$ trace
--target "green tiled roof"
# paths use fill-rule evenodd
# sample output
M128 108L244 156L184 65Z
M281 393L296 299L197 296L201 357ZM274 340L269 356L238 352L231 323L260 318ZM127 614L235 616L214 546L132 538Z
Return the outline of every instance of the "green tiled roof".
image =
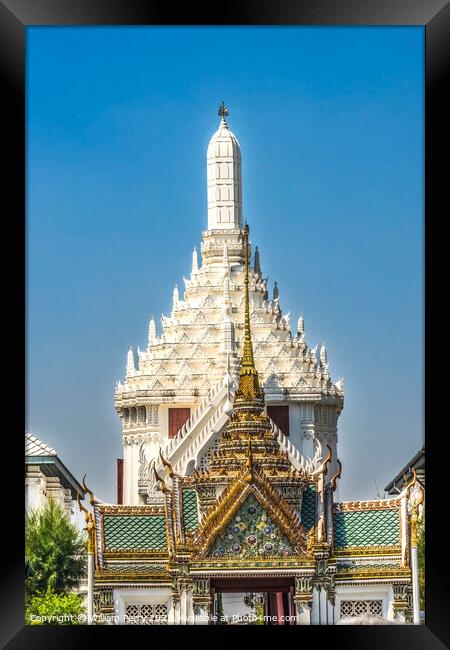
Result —
M186 530L191 531L196 529L198 525L198 517L197 500L196 491L193 489L183 489L183 514L184 526Z
M306 489L303 494L301 513L301 521L306 531L307 531L315 524L316 506L316 491L315 486L310 484Z
M106 551L115 550L157 550L166 548L166 527L164 515L104 515L104 538Z
M399 511L396 509L388 509L384 510L342 511L334 512L334 542L336 547L340 548L352 546L366 546L395 545L400 543L399 528Z

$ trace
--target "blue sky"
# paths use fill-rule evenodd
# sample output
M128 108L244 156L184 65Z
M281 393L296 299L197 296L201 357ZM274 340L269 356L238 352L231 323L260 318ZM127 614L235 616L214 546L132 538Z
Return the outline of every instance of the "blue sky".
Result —
M192 250L206 225L206 146L218 123L217 108L223 98L230 109L229 125L240 141L243 157L243 202L252 242L260 247L262 272L278 282L282 309L291 312L294 324L302 312L309 346L325 341L333 379L345 376L345 407L340 419L338 449L344 468L338 496L342 499L372 498L397 473L423 443L423 28L318 28L314 27L212 28L82 28L28 28L27 85L27 197L28 357L27 428L58 450L62 459L79 478L86 472L87 481L102 500L115 500L115 459L121 456L120 423L114 408L114 384L123 378L128 345L145 347L150 316L170 312L173 285L190 272Z

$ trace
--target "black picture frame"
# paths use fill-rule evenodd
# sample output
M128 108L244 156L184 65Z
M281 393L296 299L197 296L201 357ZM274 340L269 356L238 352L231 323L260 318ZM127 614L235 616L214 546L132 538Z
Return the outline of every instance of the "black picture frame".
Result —
M447 362L445 352L439 347L445 340L442 318L448 292L434 291L446 277L447 261L446 239L440 233L440 215L446 220L448 213L448 156L446 80L450 46L449 27L450 7L447 0L293 0L216 3L213 7L187 4L175 8L167 3L132 0L0 0L0 63L4 117L3 158L7 163L2 186L3 204L9 206L3 213L3 231L11 225L10 233L4 236L4 258L16 248L17 270L12 271L10 260L3 276L4 304L12 330L6 350L11 357L5 364L10 390L5 392L4 408L16 415L21 412L20 379L23 375L20 358L25 332L18 324L22 309L25 284L24 253L26 207L25 186L25 95L26 27L38 25L420 25L425 27L425 259L425 435L427 442L426 623L422 626L373 626L303 627L264 628L265 639L271 634L296 635L285 643L324 643L326 634L332 647L433 649L448 647L450 641L448 580L446 574L447 556L446 509L448 460L442 451L445 434L445 382L439 376ZM172 633L182 634L182 643L216 643L215 627L164 628L83 626L24 626L23 455L23 427L15 416L9 428L4 427L2 511L3 537L6 542L1 568L0 597L0 647L14 648L75 647L100 643L121 646L117 635L127 634L125 644L172 642ZM258 628L222 628L221 634L236 636L236 642L243 642L242 636L251 633L253 642ZM15 368L18 380L11 383L11 372ZM19 402L17 406L10 405L14 395Z

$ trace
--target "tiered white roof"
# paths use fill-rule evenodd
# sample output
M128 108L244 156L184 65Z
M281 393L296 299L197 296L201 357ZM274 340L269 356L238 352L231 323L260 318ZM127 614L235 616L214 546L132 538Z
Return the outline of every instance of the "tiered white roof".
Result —
M29 432L25 432L25 456L56 456L56 451L52 448L44 443L35 436Z

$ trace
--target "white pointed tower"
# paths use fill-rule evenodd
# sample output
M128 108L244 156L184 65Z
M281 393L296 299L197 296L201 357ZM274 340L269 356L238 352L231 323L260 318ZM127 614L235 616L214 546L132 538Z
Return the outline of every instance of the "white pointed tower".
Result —
M235 135L231 132L225 119L228 114L228 110L223 101L218 111L221 118L218 130L212 136L207 151L207 184L208 218L208 230L215 230L238 229L242 228L242 191L241 168L241 153L239 143Z
M206 469L225 429L244 344L246 257L252 258L251 244L244 237L241 180L241 155L239 143L227 125L228 110L223 103L219 110L220 124L210 140L207 153L208 205L208 224L201 237L200 249L193 252L190 278L184 278L184 290L173 289L171 315L163 315L157 332L154 320L149 323L147 351L140 353L138 367L133 352L129 351L125 383L116 386L115 403L121 418L124 453L123 504L150 503L154 496L153 474L148 471L151 460L155 461L159 473L165 471L158 450L179 476L190 475L194 469ZM298 334L291 331L289 312L283 315L278 286L274 288L273 300L269 299L268 278L262 276L259 251L255 250L254 263L248 273L248 286L256 367L264 392L268 415L272 418L285 452L298 459L297 453L314 456L318 441L324 451L329 443L334 452L329 469L331 476L335 472L337 455L337 420L343 405L343 387L334 386L325 367L325 351L310 351L306 344L303 317L298 320Z

